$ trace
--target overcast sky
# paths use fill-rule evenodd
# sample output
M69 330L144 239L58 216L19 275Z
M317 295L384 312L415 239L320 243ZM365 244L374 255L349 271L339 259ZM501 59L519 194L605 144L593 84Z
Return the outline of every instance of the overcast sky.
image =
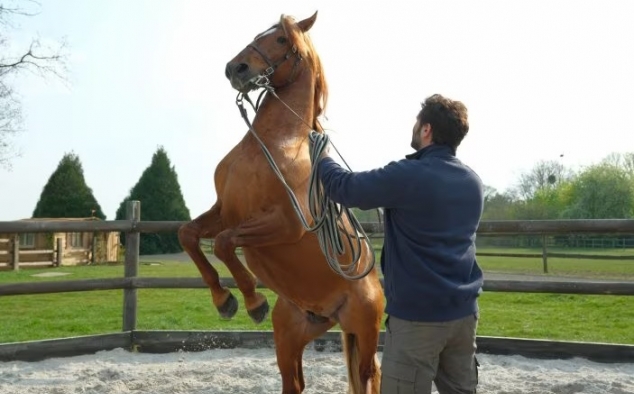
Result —
M634 151L634 130L630 115L634 108L634 3L629 1L411 1L367 2L274 0L229 2L178 0L43 0L37 16L19 20L18 30L11 36L13 49L24 50L35 35L52 44L66 38L69 45L68 85L27 75L15 82L23 103L26 130L13 142L23 155L14 159L11 170L0 169L0 221L30 217L46 181L66 152L75 151L83 162L86 178L108 219L113 219L118 205L148 165L157 146L164 145L177 171L184 196L193 218L215 203L213 175L216 164L247 132L234 101L236 95L224 75L224 65L256 35L277 21L282 12L302 19L319 10L311 35L323 62L330 87L327 127L334 142L354 171L382 166L411 152L410 134L421 100L437 92L463 101L470 110L470 131L457 155L478 172L485 183L500 190L513 186L519 174L540 160L560 160L568 166L589 165L614 152Z

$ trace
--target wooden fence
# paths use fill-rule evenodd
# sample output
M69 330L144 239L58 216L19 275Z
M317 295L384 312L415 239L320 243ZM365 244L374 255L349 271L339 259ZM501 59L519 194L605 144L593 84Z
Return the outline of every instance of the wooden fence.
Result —
M55 249L21 249L20 247L18 234L14 234L13 238L0 238L0 269L8 269L19 270L20 266L25 267L54 267L59 266L63 253L62 242L59 238Z
M64 356L122 347L139 351L156 352L242 346L270 346L272 342L271 332L263 331L196 332L182 331L140 331L136 330L137 312L137 289L180 289L207 288L201 278L151 278L138 276L140 233L175 232L184 223L176 221L141 221L140 201L132 201L127 204L127 220L76 222L58 221L36 222L0 222L0 232L10 233L64 231L125 231L126 244L123 278L115 278L17 283L0 285L0 296L123 289L122 333L0 345L0 360L34 360L57 356ZM584 357L601 361L634 361L634 345L543 341L512 338L478 337L479 351L501 354L520 354L530 357ZM491 221L481 223L478 234L553 234L576 233L615 234L634 234L634 220L624 219L596 220ZM483 291L498 292L552 293L611 295L634 295L634 282L604 281L593 282L501 280L486 279ZM329 332L314 342L316 347L323 349L328 342L340 347L337 332ZM367 233L378 233L382 231L378 224L367 223L362 225ZM235 281L231 278L222 278L224 285L235 288Z
M548 262L548 257L559 258L589 259L591 260L630 260L634 261L634 255L611 255L599 254L577 253L563 253L549 252L547 245L547 234L542 234L541 239L542 253L523 253L477 252L477 256L502 257L529 258L541 258L542 260L543 273L549 273Z
M588 253L567 253L552 252L548 250L548 245L546 239L548 235L543 235L541 244L541 253L531 252L518 253L512 252L483 252L479 247L476 256L497 257L524 258L541 259L542 261L543 273L549 273L548 258L559 258L583 260L607 260L634 261L634 255L630 254L626 255L625 254L615 255ZM375 233L369 236L371 239L383 239L383 233ZM513 249L513 247L508 247L504 249ZM505 247L496 247L500 249Z

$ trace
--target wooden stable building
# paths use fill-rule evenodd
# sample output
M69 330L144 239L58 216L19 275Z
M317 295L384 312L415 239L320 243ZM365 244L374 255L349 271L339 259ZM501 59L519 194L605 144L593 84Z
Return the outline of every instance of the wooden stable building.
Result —
M0 268L13 267L15 261L14 252L16 240L19 252L19 266L65 266L80 265L92 263L117 262L119 258L119 251L120 247L119 232L65 232L44 233L0 234ZM101 220L93 217L85 218L38 218L22 219L26 221L80 221ZM61 253L57 250L61 246ZM59 256L62 261L57 261Z

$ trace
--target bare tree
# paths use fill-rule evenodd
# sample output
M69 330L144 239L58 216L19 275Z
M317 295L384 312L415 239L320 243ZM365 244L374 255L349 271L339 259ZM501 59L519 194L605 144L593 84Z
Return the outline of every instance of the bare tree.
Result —
M612 165L610 166L620 167L622 163L623 158L621 154L617 152L613 152L609 154L601 161L603 164Z
M496 196L499 192L493 187L485 184L484 186L483 184L483 195L485 203Z
M40 5L34 0L26 0L18 1L0 0L0 166L7 168L10 164L11 159L18 155L11 143L11 137L22 131L23 121L21 103L17 94L12 85L18 76L25 73L31 73L41 77L54 76L65 82L66 65L65 42L61 42L58 48L46 48L38 38L33 38L28 48L13 54L8 50L10 39L10 31L16 27L12 24L18 18L34 16L38 13L28 11L26 7Z
M634 152L628 152L624 154L623 155L623 160L622 165L628 173L630 176L634 177Z
M602 160L602 163L617 167L624 169L629 176L634 176L634 152L628 152L624 153L612 152Z
M523 199L527 200L533 197L537 191L556 186L561 183L571 178L572 172L561 163L557 161L552 160L550 161L540 161L529 171L521 175L517 187L517 194Z

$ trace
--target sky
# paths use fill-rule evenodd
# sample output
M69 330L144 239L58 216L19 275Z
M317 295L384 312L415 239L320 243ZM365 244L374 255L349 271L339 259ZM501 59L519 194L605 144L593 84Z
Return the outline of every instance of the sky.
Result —
M0 221L30 217L46 182L65 153L74 152L81 158L87 182L109 220L147 166L158 146L164 146L178 174L185 201L193 218L210 208L216 199L212 176L218 162L248 132L235 104L236 94L223 74L226 62L286 13L302 20L319 11L310 35L323 62L330 89L326 126L333 143L353 170L360 171L379 167L410 154L411 131L422 100L436 92L465 103L469 111L470 132L458 149L458 157L478 173L485 184L502 191L515 185L519 175L541 160L558 160L574 169L595 163L612 152L634 151L634 128L630 118L634 105L634 2L628 1L378 1L372 5L368 2L274 0L227 2L192 0L40 0L42 5L28 8L40 12L34 17L16 19L10 37L11 50L23 51L35 36L52 45L67 40L67 82L25 74L13 82L23 104L24 131L11 141L21 155L11 160L11 169L0 168Z

